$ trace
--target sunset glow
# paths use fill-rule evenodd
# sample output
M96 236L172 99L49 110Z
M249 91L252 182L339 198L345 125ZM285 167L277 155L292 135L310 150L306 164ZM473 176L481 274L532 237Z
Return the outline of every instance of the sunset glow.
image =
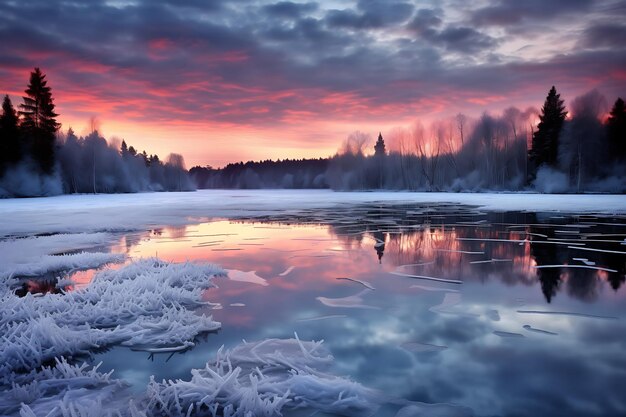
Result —
M135 148L164 156L171 152L183 153L188 165L221 165L238 160L315 157L329 157L352 131L357 130L373 135L411 126L417 119L427 123L463 112L476 118L484 111L498 113L508 107L539 107L549 87L556 84L566 101L595 88L611 99L626 92L623 6L610 0L511 3L503 1L483 2L477 5L421 2L346 1L317 3L260 1L228 2L105 2L85 5L60 1L4 2L0 6L0 32L2 36L0 76L2 90L18 104L31 70L39 66L48 76L64 131L71 126L77 133L87 133L95 116L105 137L123 138Z

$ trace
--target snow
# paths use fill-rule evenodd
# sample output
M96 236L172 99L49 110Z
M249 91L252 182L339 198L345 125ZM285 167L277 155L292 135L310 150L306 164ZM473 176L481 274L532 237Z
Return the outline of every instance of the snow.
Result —
M320 342L300 341L297 336L293 339L268 339L257 342L243 343L230 350L219 349L214 361L208 362L203 369L192 369L190 380L172 380L157 382L152 378L143 394L130 394L126 382L112 377L112 373L100 373L97 368L84 365L71 365L64 359L57 359L54 367L44 367L39 370L16 376L13 385L0 393L0 411L1 415L40 416L61 416L128 417L172 415L181 416L196 411L194 415L253 416L280 416L291 410L332 413L345 416L369 416L374 414L387 399L381 393L345 378L327 372L333 363L333 358ZM444 404L433 407L449 407Z
M475 205L484 210L520 210L562 212L573 212L626 213L626 195L565 195L518 193L422 193L400 192L335 192L327 190L203 190L198 192L176 193L150 193L103 195L66 195L42 198L0 200L0 219L0 236L27 235L38 233L69 233L103 231L138 230L164 225L182 224L211 217L231 218L247 214L264 215L279 210L284 213L350 203L354 204L375 202L422 203L449 203Z
M24 276L40 276L45 274L78 269L89 269L98 268L108 263L115 263L124 261L124 255L96 252L86 252L82 250L110 244L113 240L111 235L107 233L78 233L76 234L60 234L45 236L32 236L24 238L11 238L0 241L0 278ZM78 253L66 253L79 251Z
M91 368L85 364L79 365L71 365L64 359L57 359L54 366L44 367L39 371L20 376L10 389L0 392L0 415L7 415L15 414L19 412L21 416L44 416L73 415L86 416L89 409L101 416L107 415L103 402L111 409L123 409L128 407L128 397L125 393L126 384L122 381L111 377L112 372L106 373L97 372L100 365Z
M372 390L345 378L335 376L325 372L333 359L320 342L302 342L297 339L268 339L258 342L244 343L229 351L218 350L216 362L206 364L206 368L193 370L191 380L164 381L159 384L152 379L147 390L147 404L148 414L183 415L191 411L203 415L213 415L220 409L221 415L234 417L257 416L280 416L285 410L306 409L349 416L372 416L379 407L377 400L379 395ZM201 413L202 409L210 411Z
M133 263L118 270L105 270L98 273L90 284L83 288L63 294L49 294L43 297L35 297L29 293L21 299L8 290L0 295L0 332L2 339L0 346L0 383L10 383L15 376L14 372L34 369L49 360L63 356L84 355L95 349L117 344L139 349L191 347L197 334L218 329L221 325L210 317L195 314L194 309L204 304L202 300L202 291L212 286L211 277L224 274L223 270L214 266L188 263L180 264L167 263L154 259L145 259Z

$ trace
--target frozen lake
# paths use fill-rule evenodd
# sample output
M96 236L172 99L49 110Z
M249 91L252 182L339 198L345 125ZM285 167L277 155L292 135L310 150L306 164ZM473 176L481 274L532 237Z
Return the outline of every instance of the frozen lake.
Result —
M200 280L196 293L205 304L192 311L195 316L205 315L221 325L217 331L199 331L183 349L172 349L181 343L134 343L124 331L106 340L106 350L82 347L68 362L102 363L99 372L110 372L125 385L111 402L102 402L113 390L105 383L88 388L106 395L88 397L102 408L127 409L128 399L145 405L150 378L191 380L192 369L202 369L218 355L219 348L236 349L243 341L285 340L320 341L334 359L322 371L310 372L326 384L315 387L287 378L287 382L302 387L302 396L318 396L294 410L285 405L283 415L372 415L405 417L422 415L615 416L626 414L626 405L621 388L626 381L626 308L624 286L626 270L626 196L501 194L335 193L322 191L204 191L193 193L73 196L43 199L0 201L0 274L4 282L0 326L20 322L38 324L37 308L64 322L70 330L81 329L80 321L60 313L70 296L76 304L87 298L73 295L89 290L97 270L122 271L152 256L170 263L217 264L225 273L209 271L214 288ZM5 367L0 395L0 414L19 415L19 402L51 408L62 403L58 390L18 396L8 382L46 381L46 376L24 377L29 369ZM19 364L19 355L5 338L0 357ZM119 315L121 325L138 334L150 326L137 327ZM74 347L55 341L58 352L73 352ZM185 307L191 292L173 296ZM170 274L193 275L195 270L173 270ZM212 322L202 322L197 328L209 329ZM216 413L228 414L222 402ZM340 386L339 393L322 387ZM170 299L152 288L166 303ZM105 288L97 296L107 299ZM352 389L348 380L361 384Z

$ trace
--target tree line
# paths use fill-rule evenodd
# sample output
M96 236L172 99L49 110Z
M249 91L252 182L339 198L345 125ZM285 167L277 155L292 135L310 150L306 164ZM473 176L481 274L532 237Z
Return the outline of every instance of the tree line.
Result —
M387 142L379 135L373 149L371 135L356 131L349 135L335 155L327 159L294 161L267 161L230 164L223 168L195 167L190 170L199 188L330 188L336 190L364 190L379 189L429 191L535 190L542 192L626 192L626 113L623 99L617 98L609 113L606 99L595 90L573 100L569 113L556 89L552 86L540 111L531 107L522 111L512 106L496 116L485 113L474 121L461 113L447 120L436 121L427 127L418 122L408 129L395 129L387 135Z
M299 189L316 189L329 187L325 176L328 166L329 158L319 158L317 159L300 159L268 160L256 162L251 161L231 163L220 169L215 169L209 166L203 167L197 166L190 169L190 175L199 188L225 188L248 189L270 188Z
M231 163L223 168L193 167L188 173L181 155L171 153L164 162L158 156L140 152L125 142L106 141L94 127L89 135L78 137L71 128L61 134L50 86L40 68L34 68L18 112L7 94L4 98L0 118L0 197L51 195L65 193L102 193L187 190L198 188L330 188L336 190L364 190L379 189L433 191L536 190L542 192L626 192L626 112L623 99L616 99L609 113L606 99L595 90L573 100L568 111L555 87L551 88L540 111L530 108L523 110L511 107L496 116L485 113L475 121L461 114L449 119L435 122L428 127L416 122L410 129L396 129L388 133L386 143L380 133L374 146L370 135L357 131L349 135L335 155L329 158Z
M17 111L7 94L4 98L0 118L0 197L21 197L54 195L65 193L111 193L149 191L183 191L196 189L185 168L183 157L178 154L170 154L164 162L156 155L149 155L145 152L137 152L133 146L128 147L125 141L120 144L115 141L107 142L94 127L87 136L77 136L70 127L66 133L61 133L51 89L46 78L39 68L35 68L31 73L22 103Z

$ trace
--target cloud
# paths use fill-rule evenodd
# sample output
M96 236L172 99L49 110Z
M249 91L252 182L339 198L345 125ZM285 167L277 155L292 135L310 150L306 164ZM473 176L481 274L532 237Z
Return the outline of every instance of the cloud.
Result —
M408 21L411 17L415 8L411 3L392 1L368 0L359 1L356 9L330 10L327 14L325 19L329 27L339 28L368 29L381 28L399 24Z
M419 9L412 20L408 25L408 29L409 28L418 34L423 34L431 30L435 27L441 26L442 20L442 11L434 9Z
M585 29L581 44L585 47L592 48L609 48L622 49L626 48L624 40L626 39L626 24L608 23L604 23L591 26Z
M280 2L262 6L262 10L269 15L273 17L295 19L307 14L318 9L318 4L314 2L302 3L297 3L289 1L280 1Z
M433 29L429 29L422 32L421 36L425 39L435 44L444 46L448 50L470 54L493 48L498 44L497 40L490 36L480 32L472 28L463 26L457 27L450 26L441 31L437 31Z
M61 0L35 0L24 3L0 2L0 72L6 92L17 96L24 90L29 70L38 65L47 73L61 117L77 119L97 115L104 121L217 124L265 127L329 121L355 124L366 120L371 123L464 111L480 114L487 106L539 105L552 83L570 97L596 87L600 92L625 95L626 53L619 45L625 29L617 17L621 11L611 0L545 2L543 12L536 0L515 4L498 0L480 8L450 0L438 3L438 8L417 8L408 1L386 1L304 2L249 0L202 2L198 0L175 1L91 2L88 6ZM504 31L494 26L500 22L546 22L550 19L550 35L562 32L575 40L559 49L560 55L542 56L541 60L517 55L520 43L543 43L545 26L525 25L525 31L517 33L507 26ZM572 31L569 22L575 14L577 31Z
M593 0L554 0L550 1L538 0L528 0L517 2L502 0L497 0L491 5L475 10L472 14L472 19L474 23L481 25L489 25L504 26L514 24L518 24L524 21L532 21L556 19L570 13L582 13L588 11L593 4Z

